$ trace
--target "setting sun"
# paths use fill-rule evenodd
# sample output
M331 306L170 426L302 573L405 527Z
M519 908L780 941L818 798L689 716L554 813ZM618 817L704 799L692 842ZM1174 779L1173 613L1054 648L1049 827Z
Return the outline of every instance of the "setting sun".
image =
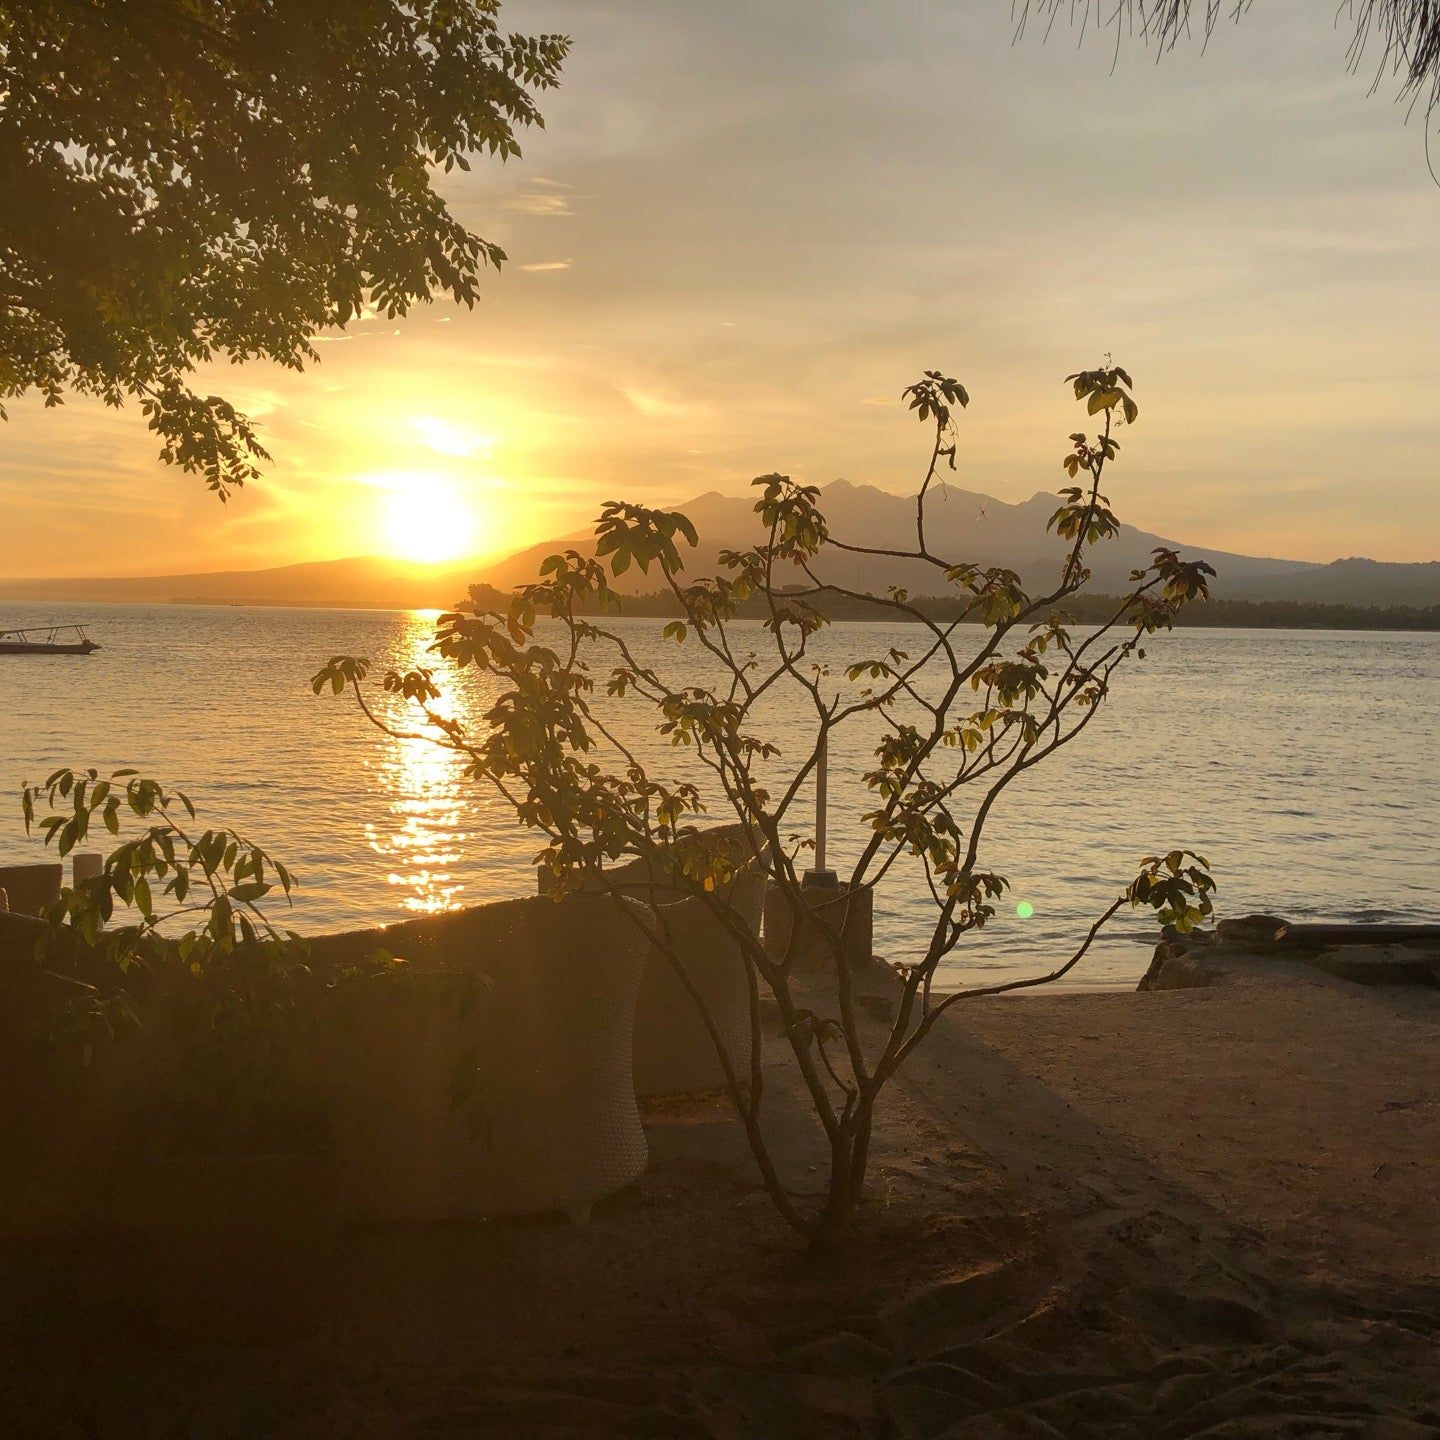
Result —
M422 563L434 563L461 558L475 549L476 513L449 481L426 475L402 475L392 477L381 515L381 543L385 552L395 558Z

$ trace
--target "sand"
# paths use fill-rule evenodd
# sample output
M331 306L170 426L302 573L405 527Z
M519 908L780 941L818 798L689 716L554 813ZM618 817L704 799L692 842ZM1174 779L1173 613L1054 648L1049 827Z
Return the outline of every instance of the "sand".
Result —
M22 1436L531 1437L632 1436L758 1437L1424 1435L1440 1434L1440 1275L1437 1271L1437 996L1291 975L1271 984L1140 995L1075 995L975 1002L944 1023L893 1092L875 1146L872 1193L854 1244L841 1258L807 1258L771 1213L723 1100L701 1095L650 1107L651 1170L581 1227L550 1221L223 1238L206 1245L129 1241L4 1254L0 1275L0 1434ZM779 1103L772 1124L792 1184L818 1190L823 1162L777 1051L768 1073Z
M1270 962L1265 977L1214 988L1151 993L1042 996L973 1002L963 1018L968 1029L999 1055L1238 1225L1250 1228L1312 1278L1340 1283L1434 1284L1440 1280L1440 990L1347 984L1295 963Z

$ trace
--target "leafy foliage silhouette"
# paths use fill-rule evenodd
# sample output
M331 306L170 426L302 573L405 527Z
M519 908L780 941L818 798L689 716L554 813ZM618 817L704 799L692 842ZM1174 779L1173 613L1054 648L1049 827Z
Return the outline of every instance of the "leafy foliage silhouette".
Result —
M89 4L36 5L0 2L0 364L0 403L35 390L53 407L71 390L116 406L136 398L167 461L199 475L223 499L268 457L250 420L223 397L191 389L195 367L225 355L235 363L260 357L297 370L319 358L312 337L321 329L346 325L368 306L394 317L438 293L472 307L482 269L505 260L501 248L464 228L435 189L433 170L467 169L477 150L504 160L519 153L516 130L543 123L531 93L557 84L568 41L501 33L498 0L285 0L98 0Z
M47 910L36 956L50 982L49 1039L74 1047L87 1061L99 1039L141 1026L150 1001L162 994L193 1030L201 1047L225 1052L231 1083L249 1083L268 1068L262 1059L276 1047L275 1022L294 1004L297 987L307 974L307 943L292 931L279 929L264 909L268 896L290 897L296 882L287 867L234 829L200 827L189 797L129 767L111 773L64 768L22 791L24 821L64 858L99 831L122 841L103 860L99 873L66 888Z

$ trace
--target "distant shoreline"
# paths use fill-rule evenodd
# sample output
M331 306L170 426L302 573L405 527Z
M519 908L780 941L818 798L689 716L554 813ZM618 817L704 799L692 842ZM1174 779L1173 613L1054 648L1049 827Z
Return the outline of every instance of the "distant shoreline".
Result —
M1231 600L1220 598L1184 610L1176 618L1176 628L1288 630L1318 631L1440 632L1440 606L1366 606L1290 601ZM103 605L320 610L408 613L445 610L455 605L416 604L395 600L272 598L239 599L208 596L173 596L162 599L9 597L9 603L33 607ZM915 623L880 607L844 599L822 606L833 621ZM673 597L662 594L624 596L622 618L670 618L680 613ZM1119 602L1117 597L1099 594L1074 597L1067 608L1074 624L1098 624L1112 616ZM910 602L931 620L955 620L958 606L952 597L914 597ZM479 587L484 608L500 608L509 598L491 587ZM763 619L762 611L753 603L741 611L741 619ZM7 597L0 596L0 608L7 604Z
M1177 628L1422 632L1440 631L1440 606L1369 606L1286 600L1257 601L1221 598L1183 608L1175 620ZM815 603L833 620L882 621L889 623L916 623L881 605L840 596ZM1072 623L1083 625L1104 624L1112 618L1121 603L1120 597L1099 592L1073 596L1064 608ZM625 596L621 613L632 618L671 618L681 613L678 603L667 592ZM911 596L908 603L928 619L944 623L957 619L963 604L954 596ZM497 608L509 598L492 586L472 586L472 596L483 608ZM741 618L761 619L765 613L760 603L753 599L740 609Z
M397 613L413 613L419 611L442 611L450 607L396 603L388 601L353 601L286 599L249 599L243 600L201 597L172 597L164 602L124 601L108 603L165 604L176 606L199 606L215 608L250 608L392 612Z

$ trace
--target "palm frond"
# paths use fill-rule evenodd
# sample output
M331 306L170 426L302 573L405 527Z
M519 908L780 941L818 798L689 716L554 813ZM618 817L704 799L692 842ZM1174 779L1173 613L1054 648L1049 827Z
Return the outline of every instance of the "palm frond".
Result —
M1376 87L1388 75L1399 79L1399 97L1418 103L1428 114L1440 107L1440 0L1341 0L1336 17L1346 17L1354 27L1346 58L1353 71L1370 62L1376 66ZM1164 52L1197 35L1207 40L1221 22L1241 20L1254 0L1011 0L1017 39L1033 25L1041 25L1047 36L1060 20L1086 28L1114 29L1117 44L1127 35Z

